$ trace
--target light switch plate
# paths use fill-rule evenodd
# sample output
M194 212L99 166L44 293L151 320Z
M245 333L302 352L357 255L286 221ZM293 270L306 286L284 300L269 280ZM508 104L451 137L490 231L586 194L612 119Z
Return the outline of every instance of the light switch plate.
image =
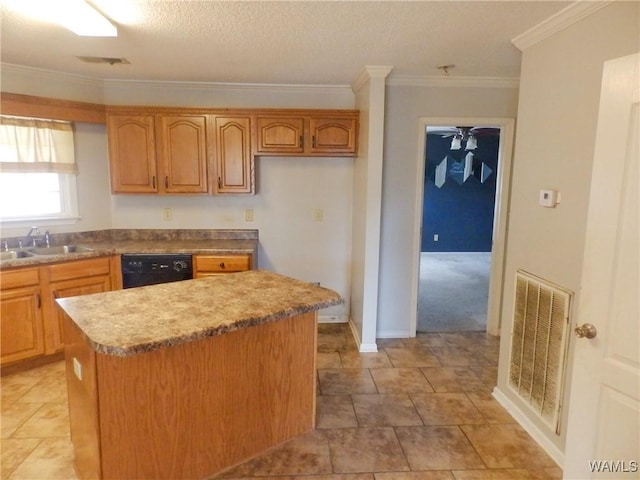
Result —
M548 190L542 189L544 190L540 190L539 200L539 204L544 207L548 207L553 208L559 203L559 192L555 190Z

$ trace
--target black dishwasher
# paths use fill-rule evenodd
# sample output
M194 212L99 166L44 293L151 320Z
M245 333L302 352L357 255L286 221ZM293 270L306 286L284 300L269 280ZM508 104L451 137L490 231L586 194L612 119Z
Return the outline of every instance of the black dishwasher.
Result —
M121 257L121 266L122 272L123 288L128 288L193 279L192 255L188 254L123 254Z

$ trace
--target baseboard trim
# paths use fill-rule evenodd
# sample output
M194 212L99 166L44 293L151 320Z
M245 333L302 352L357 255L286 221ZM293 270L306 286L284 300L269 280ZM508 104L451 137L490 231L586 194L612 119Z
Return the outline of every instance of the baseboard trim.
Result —
M348 322L350 329L357 346L360 353L373 353L378 352L377 343L367 344L362 343L359 333L351 317Z
M496 386L493 390L492 395L500 405L504 407L508 412L517 422L545 451L557 464L561 469L564 463L564 453L554 444L546 436L527 416L523 414L521 410Z
M346 316L324 315L318 315L318 323L348 323L348 319Z

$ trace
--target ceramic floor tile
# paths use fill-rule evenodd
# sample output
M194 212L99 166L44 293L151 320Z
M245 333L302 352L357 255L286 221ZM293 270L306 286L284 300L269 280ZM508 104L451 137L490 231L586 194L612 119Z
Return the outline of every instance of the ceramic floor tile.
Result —
M423 427L399 427L395 429L410 466L412 470L442 470L465 469L480 469L485 468L484 463L464 434L457 426L427 426Z
M2 402L1 419L0 425L1 431L1 438L8 438L44 404L40 403L5 402L4 402Z
M448 471L423 471L421 472L404 472L382 473L375 473L375 480L454 480L452 473Z
M343 368L382 368L393 367L387 355L383 349L382 351L373 353L361 353L356 351L352 352L341 352L340 355L342 362Z
M465 434L478 452L488 467L493 468L528 468L535 465L541 468L554 467L555 463L551 459L533 439L518 424L495 424L485 425L465 425L461 427Z
M516 423L513 417L509 414L505 408L501 406L489 392L467 392L467 396L481 413L487 423Z
M27 377L38 377L40 378L53 376L58 377L66 377L66 370L64 361L55 361L57 362L50 363L40 366L22 372L21 371L19 375Z
M532 480L563 480L563 472L561 468L557 466L552 467L542 468L537 469L535 468L531 469L527 469L529 475Z
M442 366L449 367L466 367L482 365L486 365L487 363L483 357L478 357L478 354L466 347L450 346L446 346L442 347L429 347ZM440 366L438 365L425 365L428 366Z
M39 379L35 378L37 383L30 388L24 395L20 397L19 401L24 402L53 402L67 402L67 390L66 379L59 377L44 377Z
M318 352L316 360L316 369L331 369L342 368L342 363L339 352L325 352L327 353Z
M454 392L484 391L488 391L489 387L473 372L469 368L455 367L432 367L421 369L424 374L435 391L443 393Z
M372 369L371 374L380 393L422 393L433 392L433 388L419 368L386 368L382 369Z
M498 346L500 341L498 337L490 335L484 332L444 332L439 334L444 341L448 345L464 347L483 346L483 347Z
M73 467L73 448L70 439L42 439L38 445L31 453L13 472L8 478L11 480L76 480L78 479Z
M261 477L268 476L328 474L332 473L328 442L323 432L315 430L300 436L270 450L266 453L246 462L241 465L222 474L220 478Z
M321 394L325 395L338 394L367 393L376 393L376 388L372 378L368 369L326 369L318 371Z
M67 402L61 402L57 403L44 403L39 410L19 427L13 434L13 438L37 438L70 437L70 432L68 406Z
M480 378L480 380L492 390L497 384L498 370L497 366L483 366L481 367L471 367L470 370Z
M40 439L1 439L0 444L1 449L0 478L3 480L7 480L12 473L31 453L38 445L40 443Z
M9 375L0 379L0 395L2 404L16 402L23 396L41 380L39 377L31 377L20 374ZM45 400L39 400L39 402L43 402Z
M406 459L396 436L393 428L355 428L353 429L338 429L326 430L329 441L333 468L335 473L356 473L394 471L408 471L409 469Z
M318 336L317 351L325 353L326 352L353 351L357 351L356 345L350 333L319 333Z
M325 475L303 476L295 476L290 479L293 480L375 480L374 475L370 473L366 473L362 474L335 474ZM281 476L278 480L282 480ZM260 480L265 480L261 478Z
M445 340L442 338L440 333L417 333L416 337L402 339L403 345L410 348L417 346L445 346L446 344Z
M531 480L528 471L524 469L492 469L490 470L467 470L453 471L453 474L456 480Z
M411 397L425 425L448 425L479 424L485 421L483 416L464 393L427 393L425 394L411 394Z
M334 428L357 427L358 424L352 401L351 396L347 395L319 395L316 400L316 428L322 429L329 428Z
M434 354L427 348L422 348L416 347L414 348L386 348L384 349L392 363L394 367L398 368L409 367L431 367L440 366L440 363Z
M424 425L411 400L407 394L358 394L352 395L353 403L358 421L358 425L362 427L395 426L407 426Z
M384 339L375 339L379 350L387 348L404 348L404 339L382 338Z

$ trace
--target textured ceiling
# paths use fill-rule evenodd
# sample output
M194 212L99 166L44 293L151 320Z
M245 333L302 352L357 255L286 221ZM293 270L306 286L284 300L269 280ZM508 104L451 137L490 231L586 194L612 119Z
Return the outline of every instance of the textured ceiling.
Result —
M105 79L283 84L350 85L366 66L394 66L391 77L427 78L442 75L437 66L455 63L450 76L515 78L519 76L520 54L510 40L572 3L559 1L321 1L242 1L94 0L90 1L118 26L118 38L80 37L62 27L27 16L12 9L12 0L0 0L2 4L0 56L2 62ZM125 57L130 65L86 64L76 56Z

